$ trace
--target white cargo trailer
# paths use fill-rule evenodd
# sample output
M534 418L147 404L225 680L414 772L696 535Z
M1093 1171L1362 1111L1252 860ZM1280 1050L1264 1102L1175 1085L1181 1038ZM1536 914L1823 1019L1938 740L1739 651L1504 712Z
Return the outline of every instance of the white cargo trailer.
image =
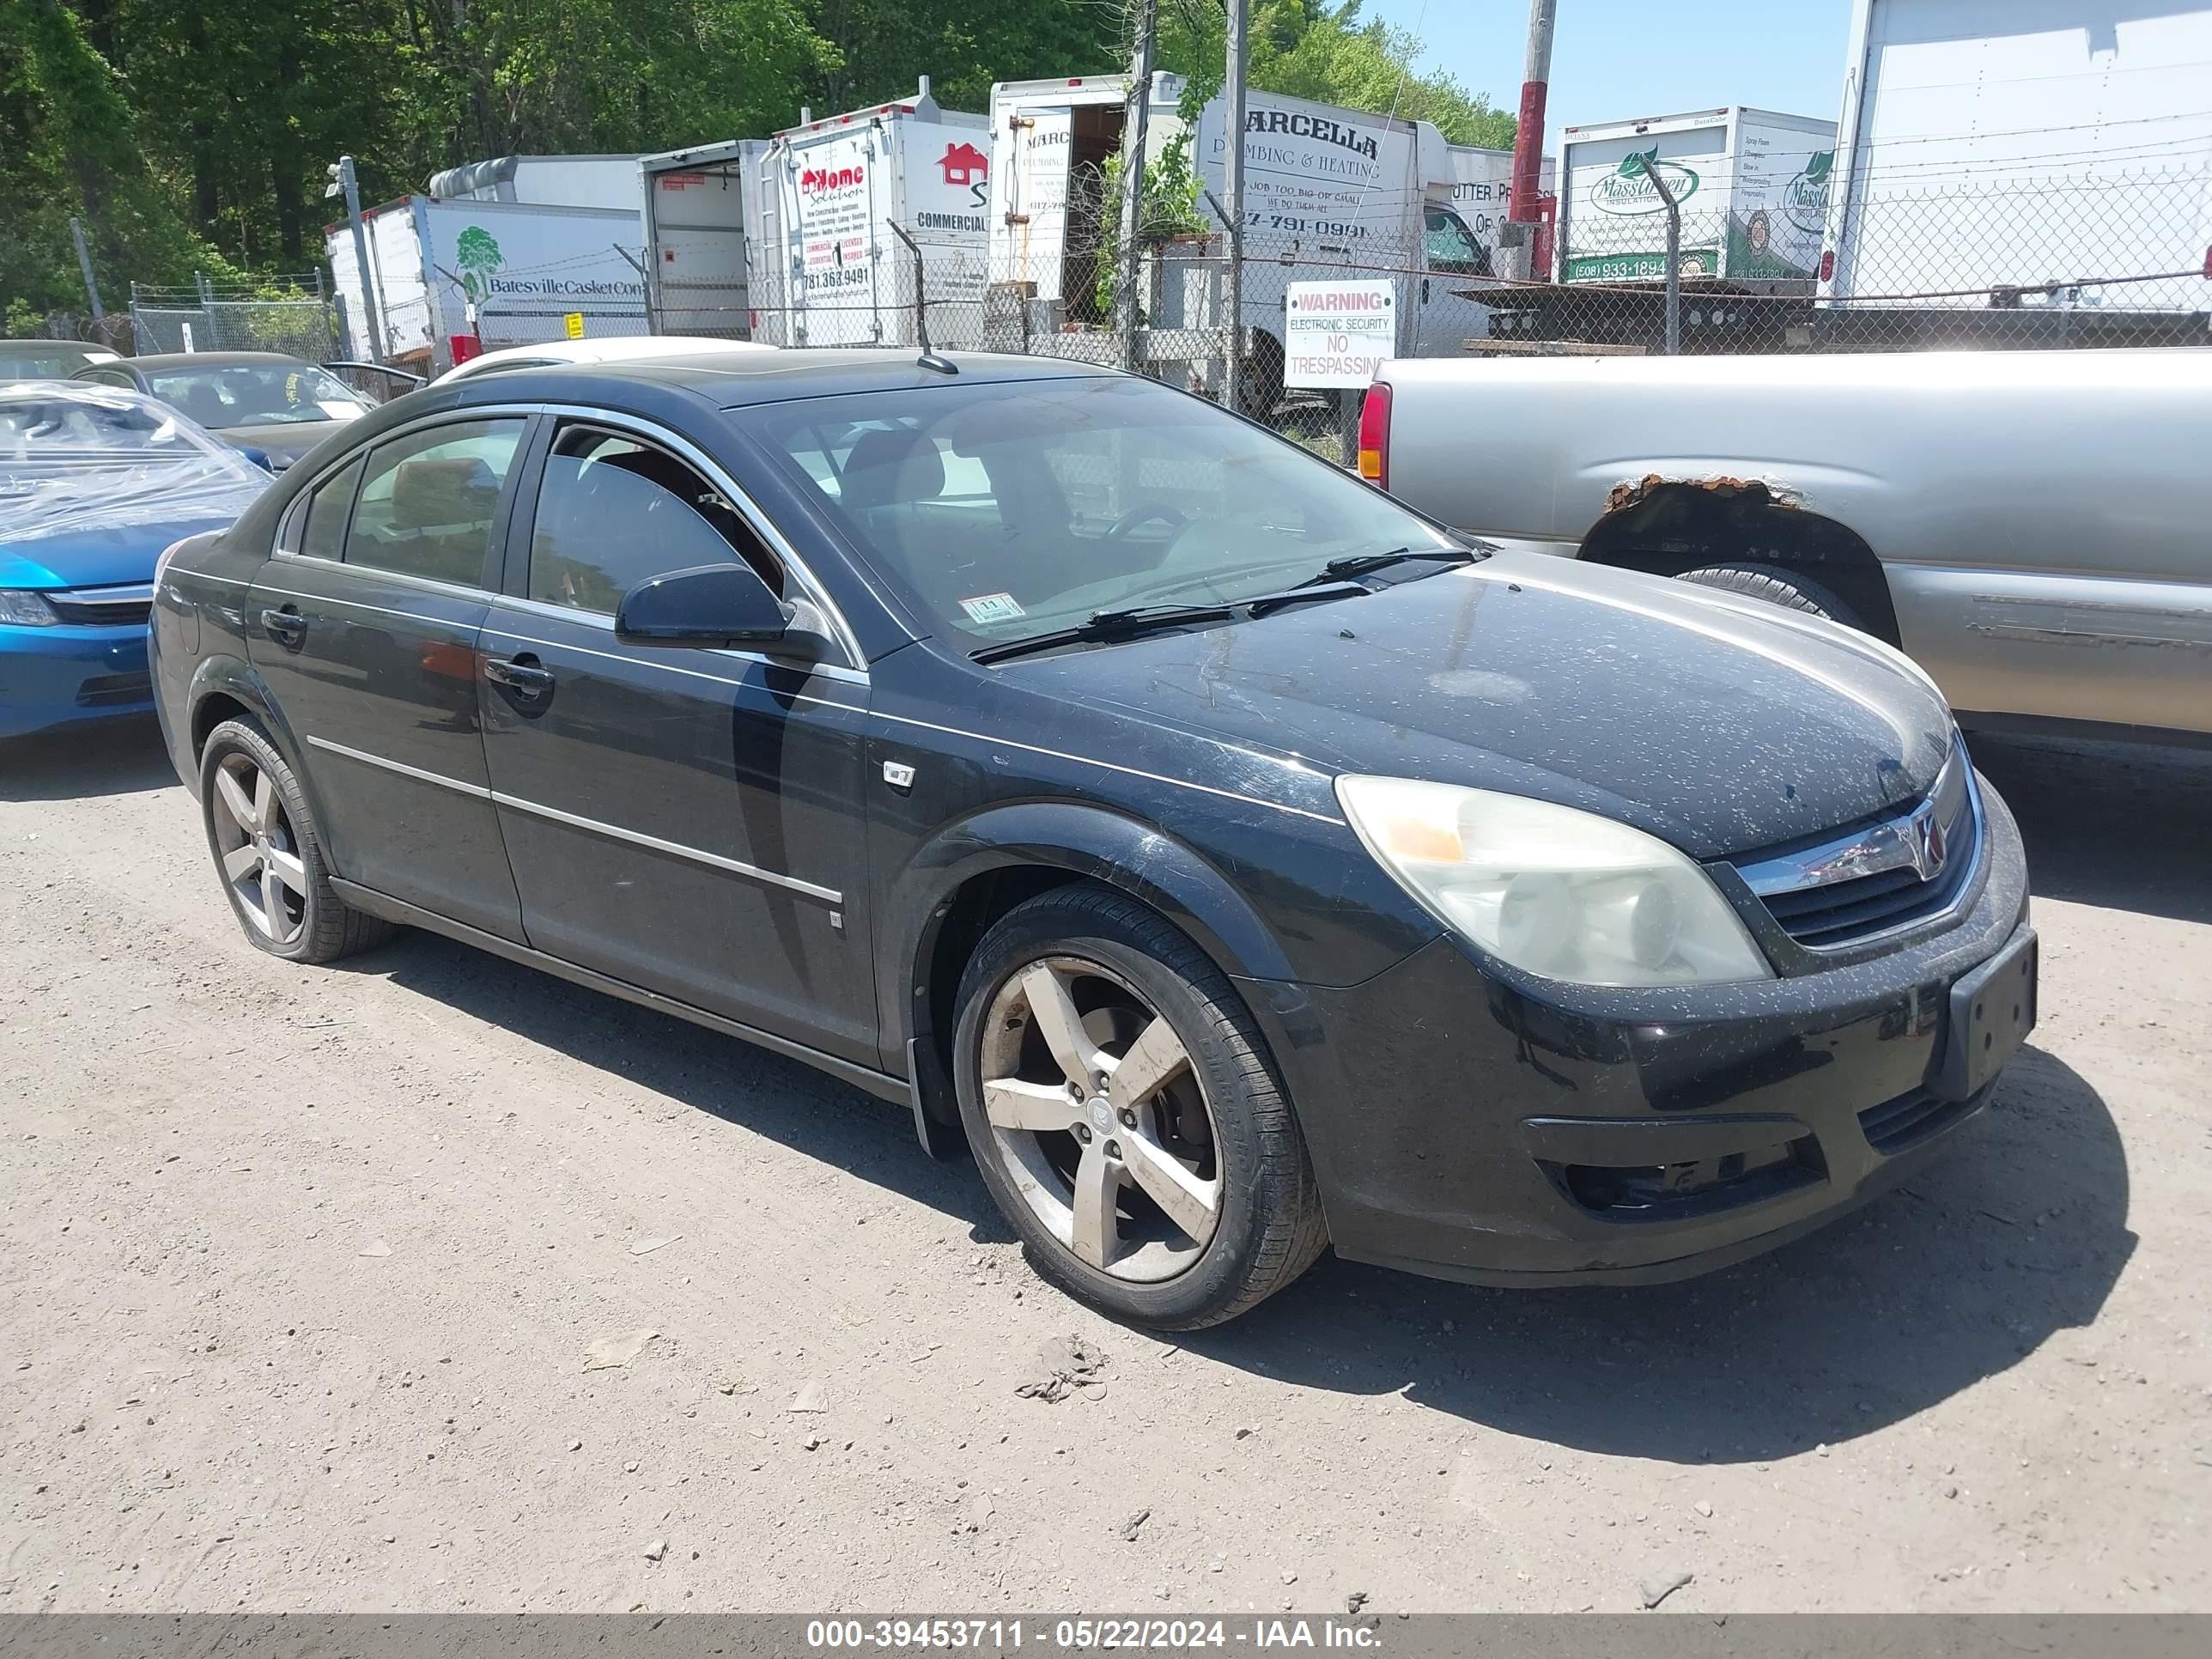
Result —
M750 306L749 223L758 223L757 198L769 141L750 139L727 141L641 157L633 185L640 199L650 287L647 306L653 333L750 339L757 319Z
M1106 165L1121 148L1131 82L1127 76L1110 75L997 83L993 87L988 122L991 174L988 204L988 282L994 286L1012 285L1048 310L1059 307L1077 319L1097 319L1097 252L1114 244L1118 210L1103 198ZM1146 115L1146 157L1155 159L1183 126L1177 112L1183 85L1181 76L1162 71L1152 76Z
M1568 127L1563 131L1558 232L1559 280L1564 283L1638 283L1661 281L1665 274L1665 206L1650 177L1653 168L1676 198L1682 220L1680 272L1686 278L1720 278L1762 292L1808 292L1819 265L1836 130L1832 122L1738 106L1684 113Z
M363 212L371 268L364 283L349 225L343 221L325 228L325 250L344 322L346 355L364 361L372 355L367 307L376 310L386 360L428 374L453 366L456 336L491 348L562 337L574 315L587 335L646 333L643 283L635 261L642 242L636 210L552 206L489 200L447 201L412 194Z
M426 193L438 200L516 203L537 205L600 208L629 210L634 206L636 166L641 159L636 154L514 155L468 164L433 175Z
M808 122L774 135L762 160L746 228L751 258L756 339L789 345L919 344L917 307L926 302L930 343L938 348L973 347L980 342L990 167L985 116L942 109L923 76L915 98Z
M2162 0L2084 0L2062 6L2006 0L1855 0L1820 296L1863 312L1881 307L1963 309L2038 304L2065 309L2203 311L2212 299L2212 5ZM2098 277L2155 278L2122 285L2083 282Z

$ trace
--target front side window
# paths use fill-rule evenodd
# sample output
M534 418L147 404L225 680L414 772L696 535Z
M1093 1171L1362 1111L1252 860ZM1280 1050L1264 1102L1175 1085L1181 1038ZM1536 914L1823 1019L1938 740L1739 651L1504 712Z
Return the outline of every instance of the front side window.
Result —
M1427 264L1431 269L1454 270L1468 274L1491 275L1486 256L1462 221L1449 210L1431 205L1425 210L1425 232Z
M505 479L514 463L526 423L520 417L453 422L414 433L380 446L368 457L362 488L344 544L345 563L470 586L483 585L489 539Z
M746 562L781 594L781 574L775 559L725 495L692 468L665 451L623 434L574 425L561 432L546 462L532 529L528 593L533 600L611 617L627 590L657 575L719 562Z
M1109 610L1158 603L1237 602L1313 577L1334 558L1452 545L1440 532L1337 468L1205 402L1138 379L1090 378L960 385L764 405L741 417L800 487L817 492L864 554L945 632L969 647L1026 636Z

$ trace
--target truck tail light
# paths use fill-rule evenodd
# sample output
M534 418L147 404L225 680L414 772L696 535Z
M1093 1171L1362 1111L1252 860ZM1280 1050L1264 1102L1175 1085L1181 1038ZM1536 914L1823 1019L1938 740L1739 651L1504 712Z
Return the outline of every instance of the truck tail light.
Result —
M1835 256L1832 250L1824 250L1820 258L1818 270L1818 280L1824 283L1832 281L1835 266ZM2212 254L2208 254L2208 263L2212 263Z
M1387 491L1389 485L1388 457L1391 394L1389 384L1378 380L1367 388L1359 416L1358 466L1360 477Z

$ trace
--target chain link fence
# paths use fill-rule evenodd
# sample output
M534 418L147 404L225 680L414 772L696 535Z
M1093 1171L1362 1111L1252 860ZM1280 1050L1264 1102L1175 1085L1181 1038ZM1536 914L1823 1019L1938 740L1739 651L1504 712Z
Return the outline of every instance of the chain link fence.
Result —
M249 285L217 283L204 277L190 287L131 284L129 309L136 354L218 350L270 350L319 362L335 355L339 337L334 309L325 295L320 272L271 277Z
M1257 222L1241 236L1157 218L1145 226L1126 296L1117 204L1093 173L1020 225L995 226L988 247L901 239L870 249L850 239L803 245L784 263L756 248L747 272L689 281L656 274L639 308L594 307L584 317L587 336L657 332L803 347L890 346L1001 351L1127 367L1221 402L1234 393L1244 411L1332 460L1351 460L1359 392L1301 386L1285 333L1290 283L1304 281L1388 283L1394 299L1392 352L1416 357L1661 353L1669 340L1664 215L1565 216L1548 282L1510 274L1516 254L1420 230L1340 222L1293 229ZM2212 344L2212 168L1979 185L1942 185L1850 201L1840 236L1828 215L1784 228L1766 216L1681 211L1675 258L1675 331L1682 353L1773 355L1941 348L2166 347ZM564 338L568 309L487 308L477 325L486 349ZM1232 287L1241 281L1243 328L1232 327Z

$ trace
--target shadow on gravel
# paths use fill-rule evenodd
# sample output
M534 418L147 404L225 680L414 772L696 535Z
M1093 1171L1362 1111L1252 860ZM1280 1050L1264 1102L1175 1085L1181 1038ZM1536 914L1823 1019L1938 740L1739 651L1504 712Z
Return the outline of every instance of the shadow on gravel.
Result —
M336 970L375 974L606 1073L619 1075L686 1106L763 1134L900 1195L973 1223L972 1237L980 1243L1012 1240L968 1159L934 1163L920 1150L908 1111L781 1055L424 932L408 931L387 945L336 965ZM824 1215L823 1225L840 1225L840 1217Z
M1329 1259L1299 1285L1231 1326L1185 1340L1218 1360L1297 1385L1364 1395L1394 1392L1488 1429L1606 1453L1689 1464L1778 1458L1892 1425L2007 1369L2055 1334L2094 1320L2131 1253L2128 1170L2116 1127L2098 1093L2067 1065L2031 1046L2015 1061L1991 1107L1908 1186L1773 1254L1686 1284L1619 1290L1489 1291L1416 1279Z
M18 738L0 739L0 800L20 802L94 798L180 786L152 715L143 715Z
M2200 923L2212 922L2212 861L2205 854L2206 827L2212 824L2212 750L1979 734L1970 739L1975 763L2002 795L2020 823L2029 858L2033 890L2038 896Z

